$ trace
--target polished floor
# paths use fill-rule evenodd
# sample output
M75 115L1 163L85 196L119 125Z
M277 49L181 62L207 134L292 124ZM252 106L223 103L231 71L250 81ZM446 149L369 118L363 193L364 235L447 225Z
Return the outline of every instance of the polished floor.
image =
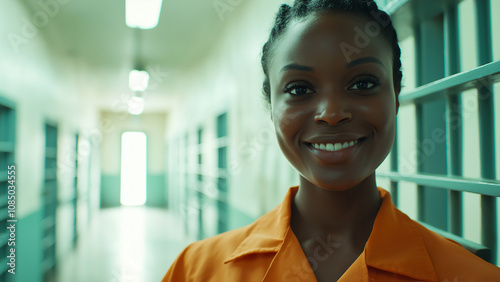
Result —
M168 268L178 254L191 240L184 235L184 225L181 219L170 214L167 210L141 207L125 207L101 210L92 220L89 230L80 236L75 252L58 265L57 282L159 282Z

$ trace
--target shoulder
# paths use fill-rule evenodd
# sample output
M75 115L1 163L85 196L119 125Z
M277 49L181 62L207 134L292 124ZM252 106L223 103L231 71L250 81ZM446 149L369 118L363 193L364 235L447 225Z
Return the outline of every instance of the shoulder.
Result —
M428 229L417 222L413 221L414 224L423 238L428 253L434 266L436 273L441 281L500 281L500 268L485 261L464 248L456 242L450 239L444 237Z
M244 245L245 240L250 237L255 235L256 229L261 230L267 221L272 220L273 215L271 211L258 219L254 222L246 226L233 230L202 240L194 242L187 246L176 259L173 263L162 281L217 281L217 277L227 276L227 266L226 262L241 245Z
M276 225L277 218L279 217L278 211L280 207L279 205L272 210L258 218L252 223L248 225L207 238L203 240L192 243L183 251L189 256L194 253L198 253L210 250L210 260L215 259L225 261L242 243L250 238L262 238L262 235L271 235L276 230L270 230L272 225ZM203 259L196 255L197 259Z
M194 260L204 260L208 259L211 261L223 261L232 254L232 253L239 245L252 231L258 223L257 221L249 225L233 230L222 233L212 237L195 242L186 247L186 248L183 252L185 259ZM210 258L203 257L203 254L207 254L207 251L210 251Z
M205 278L209 281L208 277L213 276L209 272L214 271L222 265L225 259L231 255L231 254L244 239L246 235L251 229L252 224L247 226L220 234L200 241L194 242L189 245L183 250L172 264L162 281L164 282L171 281L200 281Z
M384 213L379 224L385 231L382 234L393 240L393 242L389 242L385 247L390 248L394 248L394 244L398 242L397 247L401 251L397 254L411 256L409 265L405 265L410 272L420 273L416 268L419 262L423 262L429 269L433 269L439 281L446 281L450 282L461 281L500 281L500 268L492 264L485 261L464 248L456 242L440 235L408 217L408 216L393 205L386 191L382 191L381 194L386 197L379 213ZM387 230L390 231L388 235Z

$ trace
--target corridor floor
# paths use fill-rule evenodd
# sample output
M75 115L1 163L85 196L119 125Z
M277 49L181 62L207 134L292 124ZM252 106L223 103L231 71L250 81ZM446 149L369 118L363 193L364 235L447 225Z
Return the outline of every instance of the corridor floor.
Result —
M183 235L184 225L181 219L170 214L168 210L142 207L124 207L120 208L104 209L94 216L88 231L80 236L77 246L74 252L58 265L57 282L159 282L175 258L190 241Z

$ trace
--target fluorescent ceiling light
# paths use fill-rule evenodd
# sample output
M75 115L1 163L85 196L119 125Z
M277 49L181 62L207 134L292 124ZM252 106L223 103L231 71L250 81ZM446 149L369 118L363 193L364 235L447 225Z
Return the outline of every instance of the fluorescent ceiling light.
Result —
M151 29L157 26L159 19L162 4L162 0L126 0L126 23L128 27L134 28L147 29Z
M141 92L146 90L148 86L149 82L149 75L147 71L132 70L129 75L129 88L133 91L139 91Z
M128 108L128 112L133 115L139 115L143 113L145 105L144 100L144 99L145 98L141 97L134 96L130 98Z

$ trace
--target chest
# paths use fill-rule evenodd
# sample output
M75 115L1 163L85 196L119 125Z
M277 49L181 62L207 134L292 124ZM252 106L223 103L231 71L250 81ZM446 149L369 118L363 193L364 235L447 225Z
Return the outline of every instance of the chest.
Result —
M307 244L303 246L303 251L315 276L319 282L328 281L337 281L347 270L352 265L362 252L362 250L356 250L350 247L325 241L326 242L316 242L312 244Z

